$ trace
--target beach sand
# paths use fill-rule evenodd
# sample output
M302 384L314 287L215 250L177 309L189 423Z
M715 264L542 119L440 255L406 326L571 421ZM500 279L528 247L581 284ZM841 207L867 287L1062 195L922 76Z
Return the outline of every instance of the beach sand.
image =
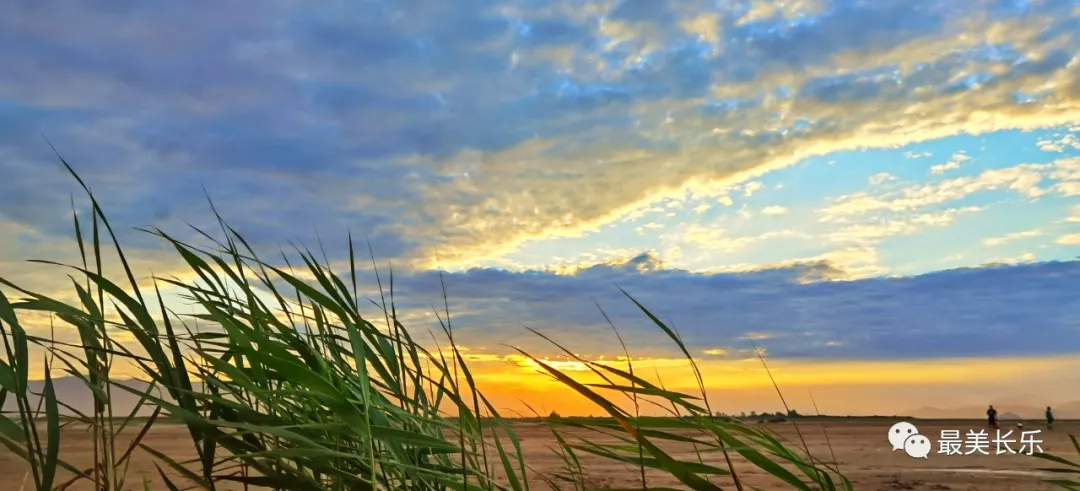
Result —
M948 456L939 454L937 441L942 429L955 429L966 435L968 428L983 429L977 421L932 422L915 421L921 434L929 435L935 444L927 459L913 459L901 451L892 451L886 436L892 421L872 421L801 422L798 427L815 457L830 461L834 453L840 468L852 481L856 490L930 490L1033 491L1059 489L1040 481L1039 467L1047 467L1049 462L1023 455L995 454L994 445L990 445L990 455L977 454ZM527 461L537 470L550 473L558 471L563 462L550 449L555 443L546 429L533 424L515 423ZM589 486L624 488L640 487L640 475L637 469L595 457L582 456ZM177 460L191 459L195 455L185 428L172 425L158 425L148 434L145 443ZM1080 433L1080 422L1059 422L1054 431L1048 432L1037 424L1024 430L1041 429L1042 449L1072 459L1077 458L1068 439L1068 432ZM92 445L89 434L73 428L65 432L62 458L82 467L92 460ZM20 489L27 467L7 451L0 453L0 486L4 489ZM159 481L152 456L137 450L128 473L126 489L141 490L142 474L146 474L154 484ZM736 469L747 484L766 490L791 489L735 456ZM679 482L658 472L648 472L648 485L684 488ZM798 442L795 427L789 422L767 424L785 439ZM681 445L664 445L665 450L682 459L695 459L693 447ZM594 433L580 430L564 430L567 438L582 437L596 443L606 443ZM706 456L706 463L726 468L720 453ZM735 489L727 480L717 478L712 481L725 489ZM548 489L541 480L529 476L534 489ZM76 490L93 488L84 484L69 489ZM1003 431L1017 428L1003 424ZM161 485L152 485L152 489L165 489Z

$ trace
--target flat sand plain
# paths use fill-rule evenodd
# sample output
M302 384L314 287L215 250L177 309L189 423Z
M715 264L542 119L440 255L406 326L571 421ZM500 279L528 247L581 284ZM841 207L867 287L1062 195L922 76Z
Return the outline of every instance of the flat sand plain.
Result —
M830 461L834 453L842 472L851 479L856 490L929 490L1032 491L1060 489L1042 482L1037 468L1048 466L1048 462L1023 455L995 455L991 444L990 455L939 455L936 441L942 429L956 429L965 434L969 428L983 429L978 421L915 421L921 433L929 436L936 442L928 459L914 459L899 451L892 451L885 435L892 421L873 421L799 422L798 426L815 456ZM538 471L557 472L562 462L549 448L555 443L546 430L533 424L516 423L527 462ZM630 488L641 486L638 470L595 457L583 456L589 486L597 488ZM146 436L145 443L177 460L191 459L195 455L185 428L172 425L158 425ZM1067 421L1058 423L1053 431L1047 431L1040 425L1029 425L1026 430L1041 429L1042 449L1072 459L1077 459L1067 433L1080 434L1080 422ZM73 428L64 435L62 458L82 467L92 461L92 444L88 433ZM130 466L127 488L139 491L144 472L150 479L153 489L165 489L158 480L153 457L137 450ZM20 490L27 467L7 451L0 453L0 489ZM745 482L763 490L782 490L790 488L736 457L736 469ZM648 486L685 487L663 474L650 472L647 477ZM768 427L787 439L797 442L795 428L791 423L770 423ZM694 459L692 446L666 445L665 450L683 459ZM579 436L601 444L595 433L576 430L566 430L565 437ZM712 454L706 458L713 465L724 467L721 454ZM547 489L540 479L530 478L534 489ZM726 489L734 489L727 480L714 479L715 483ZM93 486L80 485L68 489L85 491ZM833 451L826 442L826 432Z

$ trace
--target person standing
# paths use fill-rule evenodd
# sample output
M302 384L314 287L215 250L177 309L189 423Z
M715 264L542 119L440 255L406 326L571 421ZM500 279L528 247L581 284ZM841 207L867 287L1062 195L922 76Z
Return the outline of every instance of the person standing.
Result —
M1054 417L1052 412L1051 407L1047 406L1045 413L1047 424L1047 429L1052 431L1053 427Z
M995 429L999 428L997 420L997 412L991 404L986 412L988 419L988 423L990 427Z

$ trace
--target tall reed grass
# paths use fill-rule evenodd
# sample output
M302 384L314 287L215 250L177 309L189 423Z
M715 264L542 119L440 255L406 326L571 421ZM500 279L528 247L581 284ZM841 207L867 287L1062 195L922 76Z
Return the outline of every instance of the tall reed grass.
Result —
M739 472L754 466L796 490L852 489L851 483L833 467L789 446L765 429L713 415L700 371L678 333L629 295L625 296L685 355L700 392L695 395L671 391L637 373L627 351L625 367L583 359L536 330L532 332L589 369L603 383L586 383L523 350L517 350L544 372L593 402L607 417L586 419L539 417L551 434L553 447L565 466L547 473L530 466L512 420L503 416L480 390L455 340L447 298L436 312L443 335L423 344L398 320L392 272L385 287L376 272L380 298L363 302L357 289L357 256L350 233L348 270L340 274L306 248L271 262L258 256L252 246L213 209L223 239L198 229L208 246L187 244L158 229L145 230L172 248L199 281L155 277L152 285L140 285L97 199L62 157L61 161L86 192L92 211L86 224L74 213L74 226L81 262L71 266L41 260L42 274L69 275L72 303L25 289L0 277L0 323L5 353L0 365L0 404L12 398L18 410L0 416L0 442L28 463L31 485L38 490L64 489L77 485L103 491L130 489L128 470L133 455L144 451L156 460L160 489L219 489L230 484L281 490L528 490L532 487L584 490L590 487L584 454L623 463L635 473L635 489L653 489L659 472L694 490L751 489ZM166 416L186 427L198 458L183 462L144 443L146 436ZM80 468L61 459L66 424L84 425L93 436L93 465ZM82 381L93 395L93 410L83 413L57 396L51 373L58 370ZM44 313L79 335L77 344L30 334L21 322L25 315ZM166 307L161 287L179 288L196 312L181 316ZM31 391L31 346L45 348L43 392ZM150 385L135 389L115 375L117 363L134 364ZM112 400L121 392L133 393L139 401L133 411L115 415ZM107 277L102 259L113 253L123 267L123 278ZM673 443L693 445L695 458L681 460L663 448ZM581 436L581 429L613 436L618 444L600 444ZM361 302L377 307L377 318L361 316ZM642 416L645 407L663 407L668 416ZM137 436L124 445L118 434L126 429Z
M1060 456L1055 455L1039 451L1032 456L1059 465L1055 467L1047 467L1037 469L1040 471L1056 474L1062 476L1043 480L1045 482L1070 491L1080 491L1080 481L1075 480L1076 476L1080 475L1080 462L1069 460ZM1069 438L1075 451L1080 455L1080 444L1074 435L1069 434Z

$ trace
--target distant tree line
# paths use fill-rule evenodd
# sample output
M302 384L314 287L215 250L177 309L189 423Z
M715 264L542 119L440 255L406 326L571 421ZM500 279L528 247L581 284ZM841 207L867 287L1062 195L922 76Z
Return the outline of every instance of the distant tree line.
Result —
M737 415L718 411L713 414L717 417L736 417L741 419L752 418L770 418L775 417L782 418L786 417L791 418L799 417L803 416L794 409L789 409L786 413L782 411L770 412L764 412L758 413L757 411L741 412ZM560 414L556 411L552 410L547 417L551 418L561 418ZM593 414L587 417L592 418Z
M757 418L760 417L798 417L803 416L794 409L789 409L786 413L782 411L770 412L764 412L758 413L757 411L741 412L737 415L720 412L716 412L715 415L719 417Z

